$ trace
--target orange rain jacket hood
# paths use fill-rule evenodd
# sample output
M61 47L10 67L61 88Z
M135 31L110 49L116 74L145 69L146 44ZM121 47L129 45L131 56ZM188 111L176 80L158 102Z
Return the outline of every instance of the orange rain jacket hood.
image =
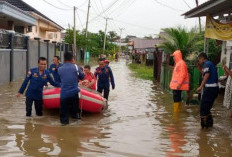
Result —
M178 90L189 90L189 78L187 66L183 59L182 60L182 55L180 50L178 50L174 52L173 55L175 59L175 66L173 72L172 78L170 84L170 88L173 90L177 90L177 86L180 85L180 89Z

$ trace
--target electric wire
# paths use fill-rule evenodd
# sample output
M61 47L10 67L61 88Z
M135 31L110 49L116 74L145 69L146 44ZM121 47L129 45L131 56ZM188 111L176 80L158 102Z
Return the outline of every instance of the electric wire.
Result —
M116 0L112 3L104 10L99 14L89 21L91 22L102 15L102 14L106 12L118 2L120 0Z
M190 5L185 1L187 0L183 0L186 5L187 5L189 9L191 9Z
M157 0L152 0L157 3L158 3L158 4L168 8L175 11L184 12L183 10L180 10L172 7L161 2Z
M76 12L78 18L81 25L82 29L84 29L84 27L80 17L78 11L77 13L77 9Z
M45 0L43 0L44 2L57 9L65 11L69 11L73 9L66 9L58 7L49 2Z
M60 0L57 0L59 3L69 8L73 8L73 7L68 5L64 3Z

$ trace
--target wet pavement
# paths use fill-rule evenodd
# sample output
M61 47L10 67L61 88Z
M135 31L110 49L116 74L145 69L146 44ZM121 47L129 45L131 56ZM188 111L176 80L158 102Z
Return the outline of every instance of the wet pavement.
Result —
M67 126L61 126L59 122L59 110L45 110L42 118L36 117L33 109L33 117L29 119L25 119L25 98L17 99L15 96L22 80L0 86L0 156L19 157L25 156L42 157L52 156L67 157L85 156L90 157L103 157L107 156L123 157L127 156L136 157L151 157L166 156L170 157L183 156L195 156L210 157L215 156L222 157L227 157L232 156L232 126L231 119L227 117L225 109L221 107L222 98L218 99L213 110L215 118L215 124L213 128L205 130L201 130L199 122L199 110L198 106L183 107L180 114L174 115L172 111L172 99L171 95L162 91L158 85L151 82L133 77L133 73L127 68L125 60L114 63L110 63L116 80L116 89L110 92L109 106L108 110L100 114L90 114L84 113L81 121L71 120L71 124Z

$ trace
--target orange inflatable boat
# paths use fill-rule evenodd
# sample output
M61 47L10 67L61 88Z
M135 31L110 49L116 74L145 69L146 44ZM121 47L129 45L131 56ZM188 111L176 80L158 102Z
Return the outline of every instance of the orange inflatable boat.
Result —
M80 87L80 96L79 103L80 109L84 110L82 111L93 112L100 112L106 108L106 99L103 98L98 92L82 87ZM60 88L54 88L50 89L44 89L43 94L43 104L44 108L52 109L61 107L60 106Z

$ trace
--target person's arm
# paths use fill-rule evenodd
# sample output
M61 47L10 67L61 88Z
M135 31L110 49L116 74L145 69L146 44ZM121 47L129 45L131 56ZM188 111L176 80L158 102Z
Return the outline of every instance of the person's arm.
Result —
M53 70L52 69L52 65L50 65L49 70L49 71L51 74Z
M197 88L197 92L200 93L203 88L208 80L210 76L210 71L209 66L205 65L207 66L203 68L203 76L204 74L203 79L200 86Z
M84 74L80 68L78 66L79 74L78 79L80 80L84 80L85 75Z
M55 82L53 78L49 75L47 77L48 81L52 86L56 87L60 87L60 83L59 82Z
M97 78L98 73L97 72L97 68L94 73L95 78Z
M30 79L31 79L31 74L32 76L31 71L32 70L29 70L27 75L24 81L21 86L21 87L18 92L17 95L17 97L21 97L19 96L22 95L24 92Z
M229 75L232 76L232 71L229 70L227 66L224 66L223 68L227 76Z
M181 85L182 85L185 78L186 78L188 71L187 73L187 69L186 65L182 64L177 67L177 68L179 71L179 78L177 88L177 90L180 89Z
M87 85L88 88L92 87L95 83L95 78L93 74L91 74L92 78L91 82Z
M113 73L110 67L109 69L110 79L112 87L112 89L115 89L115 85Z

